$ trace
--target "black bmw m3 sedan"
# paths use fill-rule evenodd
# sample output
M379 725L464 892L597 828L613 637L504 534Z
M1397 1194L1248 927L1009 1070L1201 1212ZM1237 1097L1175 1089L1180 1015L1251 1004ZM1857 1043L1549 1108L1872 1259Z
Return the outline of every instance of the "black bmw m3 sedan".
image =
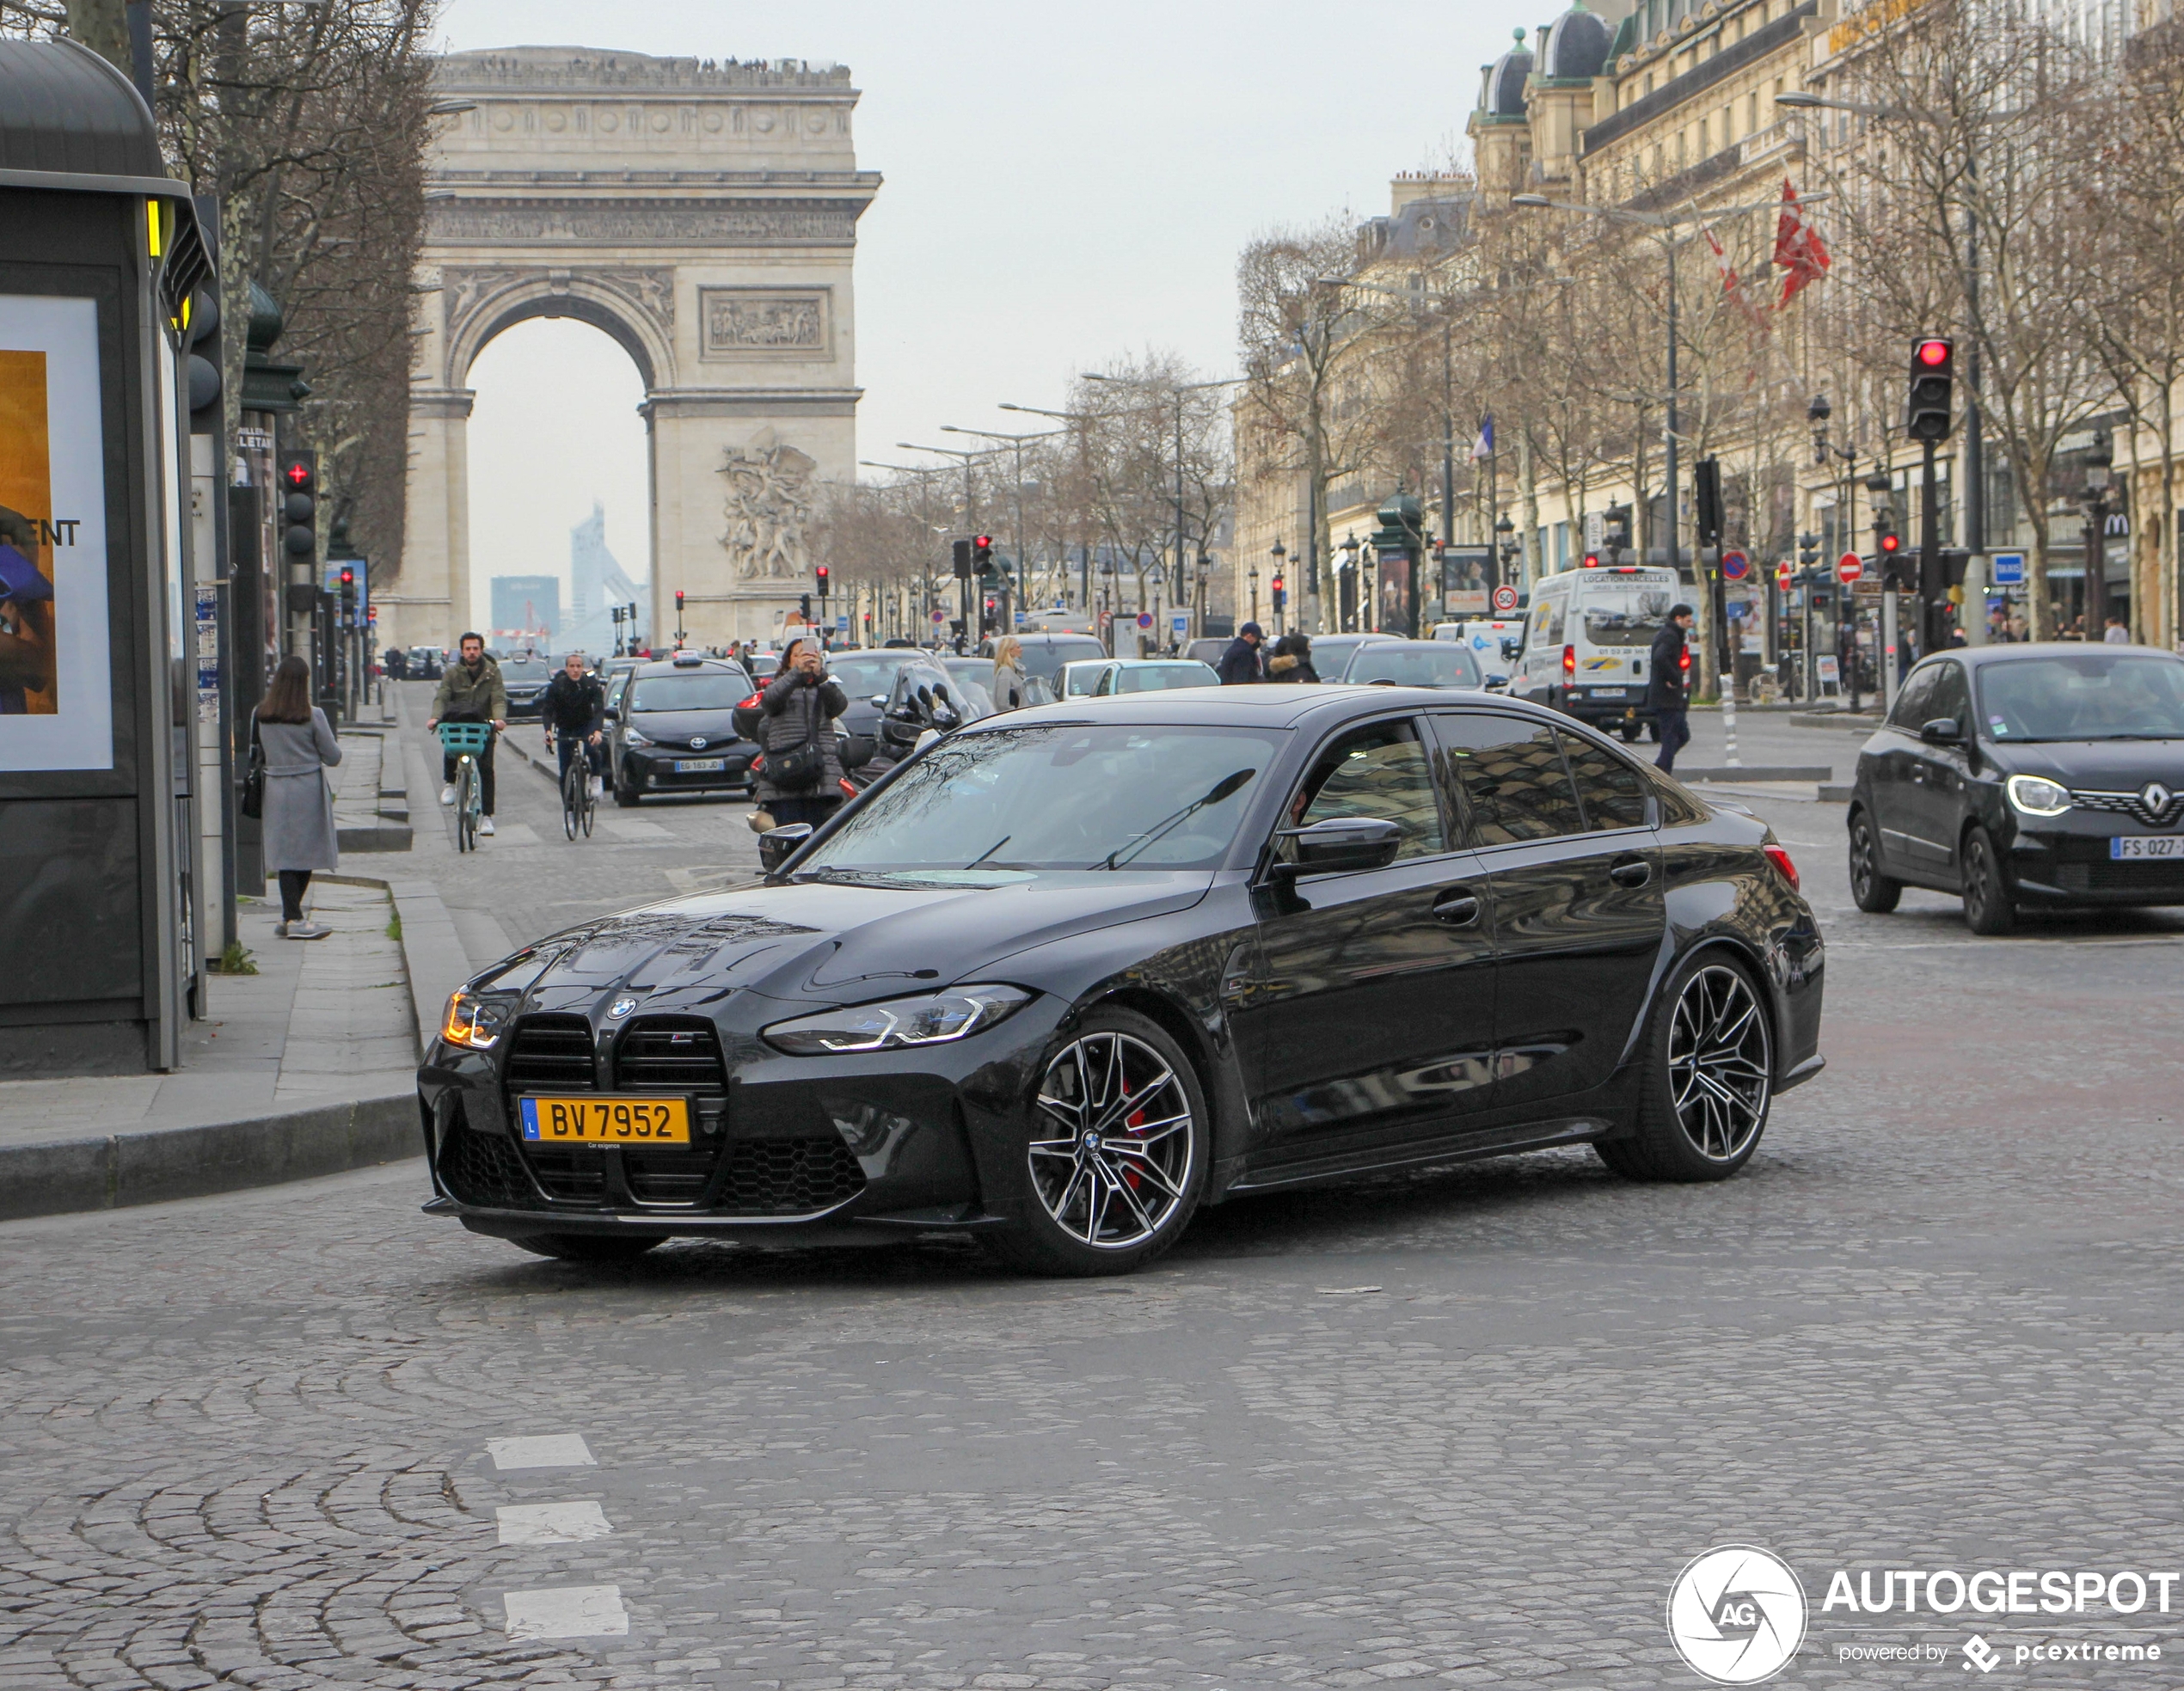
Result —
M815 833L799 826L764 836L764 880L594 921L539 941L476 977L453 996L419 1078L435 1212L549 1257L631 1258L675 1235L786 1241L967 1233L1029 1269L1065 1275L1126 1271L1169 1247L1202 1204L1365 1172L1586 1143L1617 1173L1644 1179L1719 1180L1753 1155L1776 1094L1816 1075L1825 949L1787 852L1751 816L1713 806L1567 717L1510 700L1403 688L1242 686L1072 701L975 722L899 765Z

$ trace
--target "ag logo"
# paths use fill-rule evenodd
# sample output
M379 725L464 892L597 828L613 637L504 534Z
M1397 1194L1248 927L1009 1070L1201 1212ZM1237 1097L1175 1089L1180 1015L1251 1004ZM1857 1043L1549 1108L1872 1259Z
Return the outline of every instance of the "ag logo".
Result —
M1805 1637L1807 1603L1801 1584L1787 1564L1764 1549L1732 1544L1710 1550L1688 1565L1672 1585L1667 1608L1668 1633L1683 1659L1700 1675L1720 1684L1751 1685L1772 1677L1791 1660Z

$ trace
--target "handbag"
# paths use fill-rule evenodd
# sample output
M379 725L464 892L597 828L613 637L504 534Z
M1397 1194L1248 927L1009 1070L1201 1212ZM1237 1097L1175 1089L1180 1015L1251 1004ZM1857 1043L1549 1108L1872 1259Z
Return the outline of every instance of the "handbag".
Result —
M818 787L825 773L824 751L818 744L813 720L820 714L815 698L813 713L807 720L805 738L799 745L786 751L770 750L764 767L770 783L787 793L794 793Z
M246 771L242 780L238 806L241 815L248 818L259 819L262 818L267 775L266 762L256 717L254 712L251 730L250 754Z

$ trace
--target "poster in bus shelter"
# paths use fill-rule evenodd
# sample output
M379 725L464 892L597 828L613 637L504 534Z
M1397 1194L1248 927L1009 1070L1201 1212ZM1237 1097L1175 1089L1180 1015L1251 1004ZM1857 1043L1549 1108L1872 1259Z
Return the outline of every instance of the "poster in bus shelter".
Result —
M1396 550L1378 554L1378 600L1375 626L1377 631L1409 636L1414 633L1409 622L1412 561L1408 553Z
M0 294L0 772L105 770L113 763L102 438L95 303L90 299Z

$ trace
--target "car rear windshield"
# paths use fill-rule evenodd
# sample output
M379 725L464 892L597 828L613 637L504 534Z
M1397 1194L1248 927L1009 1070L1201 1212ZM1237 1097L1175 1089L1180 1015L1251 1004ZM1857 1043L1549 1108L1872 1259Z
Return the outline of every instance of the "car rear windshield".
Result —
M905 663L924 661L924 654L913 649L899 649L884 653L870 653L831 657L828 660L828 672L839 682L848 697L855 702L888 693Z
M1344 678L1352 683L1389 681L1397 684L1447 688L1478 687L1483 684L1481 671L1466 646L1438 642L1431 647L1368 646L1359 649Z
M1075 661L1105 659L1108 654L1098 640L1089 636L1081 639L1024 640L1021 643L1021 665L1025 673L1037 675L1052 683L1064 665Z
M1117 690L1124 694L1215 685L1218 684L1218 675L1212 667L1202 663L1193 661L1162 665L1126 667L1118 677Z
M690 674L640 677L633 683L629 708L633 713L727 710L742 702L753 692L753 683L739 671L710 671Z
M2095 647L2083 653L2011 658L1982 664L1978 671L1982 725L1991 738L2007 741L2047 741L2184 738L2184 660L2150 653L2109 653Z
M550 678L554 667L543 660L536 659L516 659L503 660L500 665L504 682L543 680Z
M1281 742L1278 734L1251 730L1197 726L1044 724L965 733L934 747L867 800L800 869L800 874L1018 871L1045 872L1210 868L1219 865Z
M1614 588L1589 585L1581 592L1579 600L1584 640L1595 646L1647 646L1665 625L1671 602L1671 591L1666 586L1635 585Z

